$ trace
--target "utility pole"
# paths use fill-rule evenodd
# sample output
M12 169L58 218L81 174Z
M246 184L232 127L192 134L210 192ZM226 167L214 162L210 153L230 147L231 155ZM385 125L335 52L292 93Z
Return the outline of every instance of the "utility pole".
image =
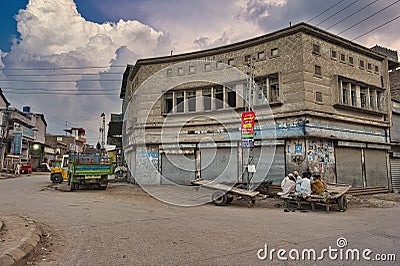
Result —
M101 136L101 149L104 150L105 148L105 114L103 113L101 114L102 120L102 127L100 128Z
M254 124L255 114L253 111L254 98L255 88L255 70L254 61L256 60L250 57L247 63L248 70L247 75L247 87L245 92L246 94L246 109L245 107L246 112L242 114L242 121L244 117L253 116L253 122ZM250 190L251 188L251 183L255 171L254 160L254 125L253 123L252 133L252 137L247 136L243 140L243 128L242 131L242 153L244 156L248 155L247 165L245 165L246 173L246 181L247 189ZM245 123L243 120L241 124ZM247 115L244 114L247 113Z

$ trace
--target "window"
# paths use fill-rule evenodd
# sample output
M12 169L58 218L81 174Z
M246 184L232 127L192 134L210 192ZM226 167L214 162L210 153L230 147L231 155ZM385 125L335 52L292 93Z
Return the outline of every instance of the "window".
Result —
M368 71L372 71L372 64L371 63L367 63L367 69Z
M378 111L382 111L383 107L382 109L382 92L377 92L377 107Z
M164 96L164 112L166 113L170 113L173 109L173 93L166 93Z
M219 69L223 69L223 65L222 61L217 61L216 64L216 68Z
M268 94L267 89L267 82L268 78L263 78L261 79L256 80L256 84L259 88L260 92L261 92L263 93L258 95L258 97L260 100L263 99L263 95L266 99Z
M314 74L319 77L323 76L322 75L322 73L321 66L317 65L315 65L314 70Z
M362 108L367 108L367 93L365 88L361 88L360 91L360 103Z
M176 105L176 112L184 112L184 92L177 92L175 93Z
M196 111L196 91L187 91L187 98L188 110L189 112L193 112Z
M278 48L275 48L271 49L271 56L273 57L278 56Z
M356 91L355 86L352 85L351 88L352 86L351 91L351 105L354 107L358 106L357 105Z
M370 102L369 100L370 104L370 107L373 111L375 108L375 100L374 93L370 92Z
M189 74L191 74L195 73L195 66L194 65L190 65L189 68Z
M211 63L205 63L204 67L204 71L211 71Z
M375 73L379 73L379 66L375 66Z
M184 71L183 67L179 67L178 70L178 75L184 75Z
M343 83L342 92L342 103L346 105L350 104L349 103L349 91L347 87L350 84L346 83L347 84Z
M215 87L214 88L214 92L215 104L215 108L218 109L222 109L223 107L223 102L223 87L221 86L217 86Z
M244 59L245 63L247 63L251 62L251 58L252 60L251 55L245 55Z
M205 89L203 89L202 93L204 98L203 99L203 108L206 112L206 110L211 110L211 100L212 96L211 93L211 89L209 88Z
M313 44L313 53L319 55L320 55L320 45L316 44Z
M340 61L342 62L346 62L346 55L344 54L340 54Z
M258 52L257 57L258 60L264 59L265 58L265 54L263 50L262 52Z
M348 60L349 58L349 63L350 65L354 65L354 58L352 56L349 56Z
M234 107L236 107L236 92L234 91L229 90L231 89L226 89L227 93L227 102L229 106L233 108Z
M228 64L229 66L233 66L234 64L234 59L228 59Z
M323 102L323 96L321 92L316 92L315 94L315 98L316 102Z
M331 52L331 58L336 60L337 58L337 52L333 50Z
M363 60L360 60L359 63L359 67L360 69L364 69L365 68L365 64Z
M279 85L279 81L278 74L277 74L273 76L272 75L269 79L270 89L270 96L269 94L270 103L279 102L280 102Z
M171 69L167 69L167 76L172 76L173 74L173 70Z

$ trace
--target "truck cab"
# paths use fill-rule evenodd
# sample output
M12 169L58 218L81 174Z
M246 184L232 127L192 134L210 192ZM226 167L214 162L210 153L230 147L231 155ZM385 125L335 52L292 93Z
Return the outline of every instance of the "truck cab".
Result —
M50 179L54 184L61 183L65 180L69 179L68 178L68 171L69 155L63 155L61 162L57 162L55 167L51 168L51 172Z

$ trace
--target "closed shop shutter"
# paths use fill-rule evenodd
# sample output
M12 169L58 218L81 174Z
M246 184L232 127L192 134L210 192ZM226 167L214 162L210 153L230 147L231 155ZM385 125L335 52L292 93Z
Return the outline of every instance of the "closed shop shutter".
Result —
M392 184L393 188L399 190L400 190L400 159L396 158L392 158L390 162L391 166Z
M388 187L387 168L386 150L381 150L365 149L365 159L366 179L366 183L367 187L376 187L381 186Z
M161 172L164 178L168 180L161 181L162 184L168 184L169 182L168 181L173 182L173 183L183 185L187 185L191 184L191 181L195 179L195 156L193 153L189 154L167 154L163 153L161 157Z
M390 130L391 140L394 142L400 142L400 126L392 126ZM400 125L400 115L396 113L394 113L392 117L392 124L395 125Z
M236 183L238 179L238 151L236 147L229 148L215 147L213 148L204 148L200 149L201 155L201 178L207 180L213 180L217 179L218 182L223 182Z
M362 174L362 165L361 148L337 147L335 148L336 156L336 163L337 179L337 183L340 183L352 185L354 187L363 187Z
M254 180L262 181L263 180L272 180L276 184L280 183L285 175L285 162L284 149L284 145L279 145L274 149L270 147L263 147L261 157L260 156L261 147L256 147L254 153L254 163L256 166L256 172L254 175ZM244 162L244 166L247 164Z

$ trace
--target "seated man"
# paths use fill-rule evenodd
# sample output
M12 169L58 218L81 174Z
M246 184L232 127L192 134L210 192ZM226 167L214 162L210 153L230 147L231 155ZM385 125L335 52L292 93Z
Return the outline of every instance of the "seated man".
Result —
M284 178L281 183L281 188L283 189L284 188L287 181L290 180L290 177L294 177L292 173L288 173L290 174Z
M296 187L296 182L294 176L291 174L288 175L288 180L286 181L282 187L283 192L279 192L276 194L282 196L287 195L291 192L294 192Z
M314 180L311 184L311 189L313 193L317 194L321 194L326 191L326 186L324 182L322 180L320 175L316 175L314 176Z
M306 172L304 175L303 173L303 178L300 179L302 180L297 181L296 190L296 194L300 196L310 196L311 194L311 187L310 178L308 174Z

